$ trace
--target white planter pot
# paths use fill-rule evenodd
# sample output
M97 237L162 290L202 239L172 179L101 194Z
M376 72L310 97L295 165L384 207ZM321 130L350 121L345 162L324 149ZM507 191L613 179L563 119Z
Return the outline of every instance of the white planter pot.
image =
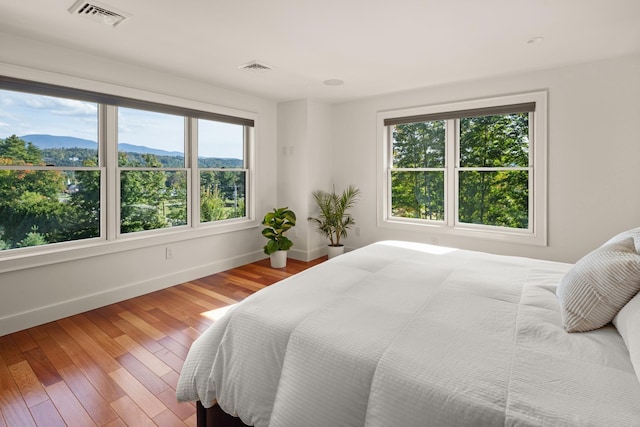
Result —
M289 251L276 251L270 255L270 260L272 269L273 268L282 268L286 267L287 259L287 252Z
M344 253L344 245L334 246L329 245L328 248L328 259L338 256Z

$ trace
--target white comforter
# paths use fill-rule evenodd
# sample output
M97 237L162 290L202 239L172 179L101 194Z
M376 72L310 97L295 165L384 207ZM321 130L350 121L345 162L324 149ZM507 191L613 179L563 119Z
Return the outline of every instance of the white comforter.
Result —
M333 259L252 295L214 324L193 344L182 371L177 391L179 400L200 400L207 407L217 400L222 409L257 427L416 426L640 426L640 386L622 339L612 325L590 333L568 334L563 329L554 290L570 264L472 252L404 242L380 242Z

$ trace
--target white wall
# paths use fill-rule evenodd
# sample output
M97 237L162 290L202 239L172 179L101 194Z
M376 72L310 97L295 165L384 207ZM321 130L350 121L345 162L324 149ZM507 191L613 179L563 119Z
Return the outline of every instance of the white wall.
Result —
M307 221L308 216L316 214L315 207L311 194L316 189L330 190L332 181L331 142L331 105L317 100L306 99L279 103L278 108L278 205L290 207L297 214L297 226L288 233L294 244L288 256L306 261L314 259L326 253L326 242L320 234L315 232L315 227Z
M359 238L352 232L346 243L353 248L382 239L404 239L431 243L436 237L430 235L381 229L376 226L376 176L378 169L376 147L376 112L546 89L549 95L548 132L548 247L539 247L481 240L438 236L438 244L469 249L563 261L572 263L617 232L629 228L640 226L640 168L638 164L640 157L640 57L636 56L589 64L476 81L393 94L333 106L333 178L338 185L354 184L362 188L363 196L354 213L361 232Z
M178 234L155 239L152 245L142 242L126 245L112 245L108 251L91 249L92 256L75 259L63 253L57 255L61 262L27 267L34 262L28 259L0 260L0 335L66 316L263 258L259 221L254 221L249 228L215 235L206 235L195 232L187 236ZM256 113L257 118L256 137L256 217L276 204L277 196L277 184L274 166L276 162L277 107L275 102L211 86L205 85L83 53L0 33L0 74L73 86L81 85L83 89L100 91L107 87L113 87L127 94L141 94L154 97L176 97L188 103L200 103ZM165 248L170 243L175 258L165 260Z

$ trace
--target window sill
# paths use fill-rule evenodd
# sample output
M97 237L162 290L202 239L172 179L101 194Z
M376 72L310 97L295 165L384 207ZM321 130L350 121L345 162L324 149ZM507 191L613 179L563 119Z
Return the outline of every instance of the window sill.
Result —
M547 246L547 242L546 235L541 235L524 230L512 230L496 228L486 228L460 225L456 226L448 226L416 220L415 221L396 218L392 218L381 221L377 226L384 228L438 236L451 236L504 242L537 246Z
M228 220L218 224L203 224L196 228L188 227L179 227L175 229L165 229L148 234L143 232L130 235L123 235L112 241L98 238L81 241L57 243L41 247L36 247L14 250L0 251L0 274L3 273L94 257L173 243L244 230L258 227L259 223L254 220L244 219L242 220Z

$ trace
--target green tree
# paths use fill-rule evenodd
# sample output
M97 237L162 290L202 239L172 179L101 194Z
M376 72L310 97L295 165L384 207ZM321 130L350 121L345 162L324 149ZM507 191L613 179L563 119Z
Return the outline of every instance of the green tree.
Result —
M204 218L213 218L207 221L241 217L245 215L245 171L203 171L200 175L201 203L205 200L208 205L203 208L211 212L201 216L201 221L205 222ZM214 203L217 211L212 217L211 214ZM217 199L222 200L222 207L220 203Z
M168 219L172 226L182 225L187 224L187 207L186 203L187 197L187 179L186 172L182 171L174 171L170 172L166 172L166 179L165 183L166 189L166 200L163 201L163 213Z
M459 218L461 222L520 228L528 228L528 172L523 170L504 170L494 171L469 170L459 172ZM520 113L464 118L460 120L460 167L491 168L527 167L529 163L528 113Z
M527 168L529 163L529 122L527 113L518 113L464 118L460 119L459 155L460 159L458 177L458 218L460 222L520 228L528 228L529 171L508 168ZM445 167L445 121L428 121L424 122L395 125L393 133L393 169L391 175L392 211L395 216L436 220L444 220L444 172L436 170Z
M134 170L121 171L121 192L120 196L121 204L121 232L124 233L162 228L169 226L167 219L162 214L162 208L167 198L166 191L166 176L164 171ZM142 156L142 164L137 160L130 160L127 153L119 152L119 165L125 167L135 167L158 168L162 166L155 156L147 154Z
M67 238L67 240L74 240L97 237L100 235L100 208L101 188L100 171L96 170L88 170L84 171L75 171L74 176L75 191L71 191L70 199L67 205L68 207L65 212L65 220L61 231ZM86 167L94 167L98 165L94 159L85 159L82 165Z
M208 222L226 219L226 214L225 203L221 196L217 186L213 186L213 191L208 185L203 188L201 186L200 201L200 222Z
M395 216L435 220L444 220L444 171L392 171L392 211ZM410 168L445 168L445 121L428 121L426 122L395 125L393 136L393 169Z
M41 150L43 158L46 164L58 166L77 166L84 165L86 161L97 165L98 155L98 149L89 149L83 148L71 147L69 148L49 148Z
M41 152L33 143L29 142L28 143L14 135L13 135L3 140L0 140L0 158L11 159L23 162L25 162L21 164L39 165L43 164L42 156Z
M17 245L19 247L28 247L35 246L44 245L48 243L44 236L38 232L38 227L34 225L31 230Z
M26 168L21 170L0 170L0 229L3 233L0 237L11 247L15 247L35 226L48 241L57 241L53 236L59 229L61 224L61 215L64 208L59 200L59 196L65 189L64 175L60 171L32 170ZM27 143L14 135L0 141L0 164L4 165L19 166L44 165L40 150L31 143Z

